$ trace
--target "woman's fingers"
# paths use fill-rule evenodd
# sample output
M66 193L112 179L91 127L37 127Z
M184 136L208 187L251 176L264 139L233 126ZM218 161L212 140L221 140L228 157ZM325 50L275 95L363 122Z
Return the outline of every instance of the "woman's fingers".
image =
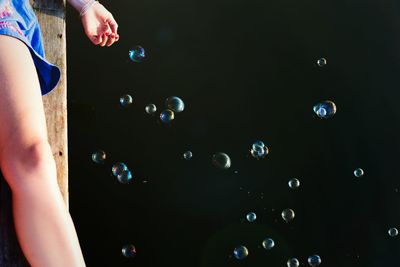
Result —
M112 45L116 40L115 35L114 33L110 33L112 34L110 35L106 45L108 47Z
M117 34L118 26L118 25L113 17L112 17L107 20L107 21L110 26L111 29L114 34Z
M108 36L105 34L103 34L102 37L102 43L101 41L100 46L104 47L108 40Z

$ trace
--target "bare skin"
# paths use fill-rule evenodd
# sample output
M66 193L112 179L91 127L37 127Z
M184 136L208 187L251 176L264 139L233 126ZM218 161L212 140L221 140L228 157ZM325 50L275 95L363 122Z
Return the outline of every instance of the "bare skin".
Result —
M86 267L75 228L71 217L66 207L57 183L56 166L48 140L46 122L39 81L32 57L26 45L18 39L0 34L0 164L0 168L12 192L13 217L18 240L24 254L32 267ZM110 46L120 38L117 32L117 25L111 14L101 5L97 3L81 18L82 24L86 34L93 44L103 46Z

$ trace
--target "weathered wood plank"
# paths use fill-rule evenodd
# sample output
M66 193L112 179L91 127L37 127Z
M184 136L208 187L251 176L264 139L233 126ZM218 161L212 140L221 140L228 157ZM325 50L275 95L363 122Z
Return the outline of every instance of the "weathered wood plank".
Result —
M43 97L46 116L48 135L54 157L56 162L58 183L65 202L68 209L68 169L67 116L66 70L65 7L65 0L31 0L31 4L35 11L39 21L42 33L47 60L60 67L62 73L62 77L60 82L55 90L49 94ZM2 176L0 178L0 267L23 267L30 266L26 260L17 241L13 220L11 191L8 185Z

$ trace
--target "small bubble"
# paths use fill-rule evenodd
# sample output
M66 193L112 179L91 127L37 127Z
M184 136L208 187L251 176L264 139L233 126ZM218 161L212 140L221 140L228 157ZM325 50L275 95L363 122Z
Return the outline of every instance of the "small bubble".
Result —
M293 210L291 209L286 209L282 211L281 215L283 220L287 223L293 220L295 216L295 214Z
M152 104L148 104L145 108L146 113L149 114L154 114L157 110L157 109L156 105Z
M398 234L398 229L396 228L390 228L388 231L389 236L392 237L396 237Z
M292 258L288 260L287 263L287 267L299 267L300 263L299 263L298 259L294 258Z
M129 57L131 60L132 61L138 63L142 62L145 57L145 51L143 47L139 46L135 46L134 48L129 51Z
M187 160L190 160L191 159L193 155L191 151L187 151L183 154L183 158Z
M268 250L272 249L275 245L275 243L273 239L271 238L267 238L263 240L262 245L266 250Z
M353 170L355 171L353 172L355 177L359 178L363 176L364 174L364 173L363 169L359 168L355 169L357 170Z
M174 112L171 110L167 109L163 111L162 111L160 115L160 118L163 123L170 123L173 119L174 121Z
M135 246L134 246L131 244L127 245L125 245L122 249L122 255L128 258L132 258L136 256L136 250Z
M335 103L329 100L327 100L322 102L321 102L314 105L313 108L314 113L320 118L323 119L327 119L333 117L336 113L337 109Z
M242 260L243 259L247 257L248 255L248 249L244 246L240 246L235 248L233 253L236 259Z
M185 107L184 103L181 98L174 96L172 96L167 98L165 104L167 108L177 113L181 112L183 111Z
M106 153L102 150L98 150L92 153L92 161L99 164L103 164L106 159Z
M132 104L133 99L132 98L129 94L127 94L122 96L121 96L119 101L120 101L121 106L125 107L131 104Z
M218 152L212 156L212 162L215 167L222 169L227 169L231 167L231 160L229 156L225 153L221 152Z
M326 65L327 64L327 60L325 58L321 58L317 60L317 65L320 67L322 67Z
M292 178L294 179L289 180L288 184L291 189L295 189L299 187L300 185L300 181L296 178Z
M320 265L321 263L321 259L319 255L313 255L308 257L308 262L311 267L315 267Z
M256 214L253 212L251 212L246 215L246 219L250 222L254 222L256 219Z

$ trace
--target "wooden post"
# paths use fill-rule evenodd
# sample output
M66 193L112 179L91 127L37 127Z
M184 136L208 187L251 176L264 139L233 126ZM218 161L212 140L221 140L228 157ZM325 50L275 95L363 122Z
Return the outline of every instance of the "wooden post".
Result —
M68 170L67 117L66 67L66 57L65 4L65 0L30 0L31 4L37 15L40 25L44 43L46 58L52 63L60 67L62 75L61 80L56 89L49 94L43 97L49 139L57 167L57 176L59 187L68 209ZM23 267L30 266L26 260L17 241L13 220L10 188L2 176L0 179L0 267Z

